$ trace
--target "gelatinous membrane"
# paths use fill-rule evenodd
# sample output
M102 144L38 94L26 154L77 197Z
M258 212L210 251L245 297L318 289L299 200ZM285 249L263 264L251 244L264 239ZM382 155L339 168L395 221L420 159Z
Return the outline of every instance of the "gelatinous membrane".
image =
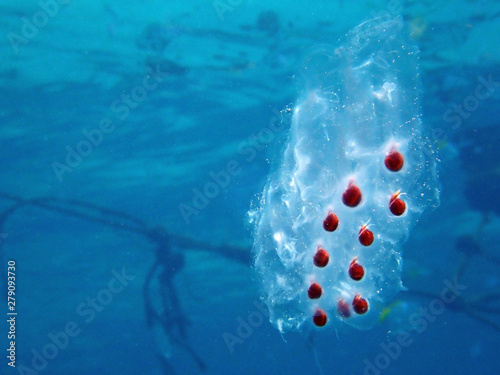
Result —
M418 100L419 86L416 48L407 37L401 20L374 19L357 27L347 34L337 47L319 49L305 60L303 86L293 112L288 140L281 156L276 159L258 206L250 215L255 225L254 239L255 268L260 279L264 299L270 309L270 320L281 331L298 328L303 324L325 323L327 327L343 322L359 328L368 328L376 324L383 309L401 289L401 245L407 238L411 228L424 209L438 205L438 193L433 152L424 133ZM400 190L406 205L404 214L396 216L388 208L392 195ZM359 237L360 228L368 222L376 236L371 246L363 246ZM354 280L347 271L354 257L363 267L364 274L361 280ZM313 259L319 248L328 249L329 263L322 268L316 266ZM404 164L388 169L385 158L395 149L404 159ZM350 186L357 186L362 194L362 200L354 199L346 206L343 196ZM334 232L325 230L324 223L330 212L335 214L340 223ZM307 292L313 282L322 286L321 298L310 299Z

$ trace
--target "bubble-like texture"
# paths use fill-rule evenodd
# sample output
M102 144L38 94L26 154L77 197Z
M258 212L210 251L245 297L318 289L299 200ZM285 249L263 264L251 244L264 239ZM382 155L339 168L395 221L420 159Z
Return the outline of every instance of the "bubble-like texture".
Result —
M401 289L401 245L408 238L410 230L424 210L438 205L438 192L434 154L424 133L418 99L420 93L417 49L405 34L402 21L375 19L360 25L347 34L337 48L320 48L307 58L303 71L304 88L293 110L289 138L280 160L276 160L257 209L250 213L254 226L254 244L255 268L261 282L263 297L269 308L271 322L281 331L299 328L306 321L310 324L317 309L324 310L328 317L327 327L342 321L358 328L368 328L376 324L383 309ZM342 196L351 182L359 187L362 194L361 202L354 208L342 203ZM404 165L399 171L390 171L385 164L385 157L394 149L404 156ZM391 197L399 190L407 210L400 216L393 215L388 207ZM357 282L349 276L348 267L355 256L364 269L364 277ZM314 266L313 258L319 246L328 251L330 258L326 268ZM352 302L357 294L368 301L369 311L360 315L353 311ZM364 247L357 236L365 223L374 235L373 244ZM339 219L338 229L330 233L323 228L323 222L331 210ZM319 299L309 299L308 290L312 283L318 283L324 291ZM337 312L338 299L343 299L351 309L348 319Z

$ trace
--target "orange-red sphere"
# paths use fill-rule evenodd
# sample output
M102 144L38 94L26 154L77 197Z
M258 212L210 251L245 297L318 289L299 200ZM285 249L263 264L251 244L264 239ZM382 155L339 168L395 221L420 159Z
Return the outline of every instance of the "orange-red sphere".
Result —
M393 194L390 200L389 206L390 212L396 216L401 216L406 210L406 203L399 198L399 192Z
M323 310L319 309L318 308L313 316L313 321L315 325L321 327L325 325L327 321L327 316L326 314Z
M368 310L368 304L367 300L361 297L360 294L358 294L354 297L353 301L352 306L353 304L353 310L358 314L363 314L367 312Z
M387 168L388 169L393 172L396 172L401 170L403 166L404 162L404 158L402 154L397 151L391 150L385 159L385 164Z
M320 298L322 294L322 290L321 286L317 283L312 283L309 288L308 291L308 295L310 299L316 299Z
M374 239L374 235L373 232L368 229L366 225L363 225L359 232L358 237L361 244L365 246L369 246L373 243Z
M354 258L351 262L348 271L349 274L352 279L358 281L362 279L365 273L364 268L358 263L356 258Z
M337 228L339 223L339 219L338 218L334 213L330 212L329 212L327 216L323 222L323 227L326 231L331 232L335 231Z
M352 183L351 182L344 193L343 192L342 200L345 205L349 207L354 207L358 206L362 199L362 195L361 191L358 186Z
M328 264L329 260L329 256L328 252L324 249L320 247L319 247L316 253L313 258L314 264L318 267L324 267Z
M337 311L340 316L344 318L348 318L352 315L351 314L349 307L349 304L343 299L339 299L337 305Z

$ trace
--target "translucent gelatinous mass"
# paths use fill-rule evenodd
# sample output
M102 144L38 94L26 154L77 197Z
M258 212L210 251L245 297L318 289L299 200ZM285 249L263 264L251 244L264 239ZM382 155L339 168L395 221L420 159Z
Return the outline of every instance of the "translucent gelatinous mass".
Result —
M376 19L362 24L349 32L337 47L319 49L306 60L303 77L304 86L293 111L289 137L282 154L275 164L256 210L250 213L254 223L254 246L255 266L270 313L270 320L281 331L300 327L303 323L328 326L342 321L359 328L367 328L376 324L382 310L401 289L401 245L408 237L410 229L424 210L438 204L435 158L423 128L418 99L420 93L419 86L417 49L405 35L402 21ZM326 252L318 255L318 249Z

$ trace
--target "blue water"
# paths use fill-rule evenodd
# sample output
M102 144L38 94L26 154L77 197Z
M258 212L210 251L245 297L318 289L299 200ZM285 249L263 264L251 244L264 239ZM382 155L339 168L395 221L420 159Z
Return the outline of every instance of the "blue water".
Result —
M500 30L500 5L492 1L319 1L312 5L298 2L236 0L171 2L158 1L48 1L29 4L5 0L0 7L0 83L0 146L2 161L0 196L0 231L2 307L0 374L26 374L444 374L499 373L500 338L500 252L496 236L500 229L499 174L500 54L497 36ZM381 323L368 331L341 325L281 335L268 321L251 260L252 235L246 214L267 180L271 162L286 136L266 138L263 130L276 123L279 112L296 101L301 89L297 75L306 56L320 46L330 45L355 26L372 17L402 17L420 51L420 64L422 119L438 155L441 206L423 215L403 246L403 283L408 289L389 302ZM15 326L8 323L8 261L15 262ZM458 277L460 296L449 302L440 294ZM16 358L6 358L13 340ZM147 324L164 319L164 328ZM12 326L16 338L7 338ZM161 226L166 235L152 229Z

